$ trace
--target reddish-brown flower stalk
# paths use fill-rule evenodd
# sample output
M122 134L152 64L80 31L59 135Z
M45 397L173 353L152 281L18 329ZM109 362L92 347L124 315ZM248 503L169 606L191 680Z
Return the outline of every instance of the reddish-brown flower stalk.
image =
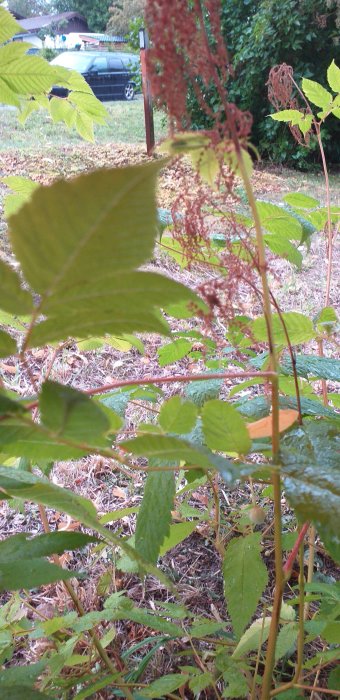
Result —
M294 87L293 68L285 63L275 66L270 70L268 82L268 99L277 111L287 109L293 109L303 111L301 108L297 99L294 95ZM305 146L309 144L310 138L310 131L308 131L303 139L300 129L296 126L289 124L289 128L293 136L298 143Z

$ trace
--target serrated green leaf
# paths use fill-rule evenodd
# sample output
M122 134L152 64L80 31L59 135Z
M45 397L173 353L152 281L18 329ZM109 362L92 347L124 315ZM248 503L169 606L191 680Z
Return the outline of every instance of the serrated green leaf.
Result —
M175 396L162 404L159 416L159 422L164 431L169 432L183 434L191 431L195 426L197 418L197 407L193 402L185 401L179 396Z
M205 672L203 673L199 673L192 678L190 680L188 684L190 689L198 698L200 693L214 683L213 675L209 672Z
M39 184L31 180L31 179L19 176L10 176L2 178L2 180L7 187L11 189L14 193L5 197L4 206L4 210L6 218L17 212L24 203L29 200L34 191L39 187Z
M283 196L283 200L291 206L300 208L305 209L311 209L319 206L320 204L319 200L315 199L315 198L305 194L298 192L294 193L289 193Z
M326 547L335 560L340 560L340 545L338 533L338 517L340 505L339 432L339 421L324 420L320 421L311 421L290 431L283 437L281 446L286 495L291 505L295 510L299 519L303 522L310 520L314 522Z
M209 379L202 381L194 381L187 384L184 390L184 396L195 404L200 407L208 400L217 398L219 396L223 383L223 379Z
M181 359L187 355L191 350L192 346L192 342L185 339L179 339L174 341L159 348L157 352L160 366L165 366L173 363Z
M340 381L340 361L334 358L319 357L315 355L301 354L297 354L295 358L296 369L298 376L306 377L310 376L320 378L328 379L334 381ZM293 371L290 358L286 357L281 364L281 369L286 373L292 375Z
M298 634L298 624L295 622L290 622L282 626L278 634L275 650L275 661L277 661L283 657L291 651L294 652L297 638Z
M110 427L108 419L97 403L85 394L70 387L49 380L44 383L40 394L39 403L42 424L47 428L64 439L69 439L79 443L106 445L105 436ZM119 428L121 423L117 415Z
M328 68L327 73L327 77L328 83L332 90L337 93L340 93L340 68L338 67L333 58L332 62Z
M249 692L249 687L247 683L246 679L241 670L235 665L226 670L223 674L223 679L227 684L226 688L223 692L222 697L230 699L239 698L245 698Z
M214 454L205 448L201 448L190 442L174 437L152 434L142 436L120 443L125 450L134 454L151 458L153 465L157 459L157 466L169 466L171 463L175 468L179 466L181 462L185 462L189 465L207 469L208 468L213 468L218 470L226 480L231 482L236 478L240 476L242 472L240 465L234 466L229 460Z
M159 555L160 549L165 537L169 535L171 518L171 511L173 507L175 492L175 481L173 472L153 472L148 475L145 486L143 499L139 509L136 526L135 541L136 550L147 562L156 563Z
M4 8L0 6L0 44L5 42L12 38L15 34L20 33L21 29L20 26L11 13Z
M154 273L133 271L151 256L156 228L155 187L156 177L161 164L157 162L148 165L97 171L69 181L60 181L49 187L38 188L32 198L10 221L12 243L27 280L41 298L39 308L48 318L32 330L31 345L74 336L79 338L110 333L119 334L137 330L167 332L167 325L158 310L174 301L194 301L195 295L181 284ZM78 201L84 202L80 212ZM66 208L69 217L63 216Z
M304 343L315 337L315 330L311 320L307 317L300 313L294 312L285 312L281 314L284 321L289 338L292 345ZM256 340L263 342L267 341L267 327L265 317L261 316L254 320L251 326L251 330ZM273 314L272 319L273 330L275 343L283 346L287 346L287 341L285 333L279 314Z
M10 468L0 467L0 487L10 496L26 500L30 500L67 513L76 519L85 524L93 525L97 513L92 501L86 499L73 493L72 491L57 486L44 479L27 472L23 472Z
M42 673L47 665L47 661L41 660L39 662L25 666L16 666L12 668L8 668L0 670L0 690L3 685L9 687L19 685L23 687L32 687L37 679Z
M260 618L254 621L250 627L245 631L232 655L232 658L239 659L251 651L256 651L260 645L262 646L267 640L269 635L269 631L271 620L270 616L263 619Z
M261 200L257 200L256 207L263 227L269 232L273 234L276 234L288 240L296 240L300 241L302 236L302 229L301 224L282 207L275 205L270 202L266 202Z
M269 115L274 121L290 122L294 125L299 124L303 115L297 110L291 109L286 110L282 110L276 113Z
M0 590L15 590L26 588L30 589L40 585L54 582L58 580L66 580L76 574L46 561L43 557L62 553L66 550L84 546L95 539L81 533L56 532L29 539L27 534L23 533L7 538L0 543Z
M303 258L301 253L290 241L278 235L271 234L273 235L265 235L264 238L266 244L270 250L280 257L286 259L293 264L295 264L298 269L301 269L302 263Z
M226 402L217 399L209 401L204 404L202 414L203 432L206 443L211 449L228 452L236 452L244 455L248 453L251 445L251 441L244 420L235 408Z
M169 674L151 683L147 688L143 688L143 696L147 698L155 698L159 699L172 692L176 690L186 683L189 678L188 674Z
M232 539L226 549L223 565L224 589L229 613L231 617L235 634L239 638L256 609L258 603L268 581L268 573L261 557L261 533L253 533L247 536Z
M309 79L303 78L302 83L302 89L308 100L313 104L325 109L332 104L333 98L332 94L330 93L317 82Z
M0 47L0 93L6 90L10 91L16 100L22 96L32 96L49 92L55 81L57 73L55 68L50 65L47 61L38 56L27 55L26 52L30 48L30 44L23 42L13 42Z
M0 329L0 357L6 357L17 354L17 345L15 340L9 334L4 331Z

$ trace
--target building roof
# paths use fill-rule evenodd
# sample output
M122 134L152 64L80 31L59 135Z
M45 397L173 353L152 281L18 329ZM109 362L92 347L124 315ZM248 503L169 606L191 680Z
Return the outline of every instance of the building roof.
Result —
M84 24L88 25L84 16L77 12L63 12L65 13L42 15L25 19L20 22L20 26L26 30L26 31L33 32L37 31L45 27L49 27L52 23L53 24L74 19L83 20Z
M108 35L100 33L80 33L80 37L84 42L95 43L127 43L127 39L123 36L117 35Z

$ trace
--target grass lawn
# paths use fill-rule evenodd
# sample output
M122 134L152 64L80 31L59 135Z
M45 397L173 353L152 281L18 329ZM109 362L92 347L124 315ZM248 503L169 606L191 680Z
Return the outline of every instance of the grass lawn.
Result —
M83 141L74 130L70 130L62 123L55 124L45 110L32 114L24 125L19 124L17 120L17 113L15 109L0 108L1 131L0 144L0 150L14 149L27 150L38 148L44 148L55 145L76 145ZM107 126L95 126L95 134L96 142L103 143L115 142L120 143L145 143L144 118L144 110L142 96L138 96L132 102L118 101L106 103L108 114ZM155 132L156 141L161 139L166 134L166 126L163 114L156 110L154 114Z

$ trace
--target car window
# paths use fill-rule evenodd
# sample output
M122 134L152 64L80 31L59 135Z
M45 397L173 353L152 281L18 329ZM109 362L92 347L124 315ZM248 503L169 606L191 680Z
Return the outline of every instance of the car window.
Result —
M115 57L110 57L108 60L110 70L117 71L122 71L124 67L123 66L122 62L119 58Z
M95 58L92 65L91 66L90 71L93 72L105 72L108 70L107 65L107 61L105 57L98 57L96 58Z
M52 65L57 65L74 70L81 72L86 72L92 60L92 56L85 55L82 53L77 53L77 54L65 52L54 58L51 62Z

